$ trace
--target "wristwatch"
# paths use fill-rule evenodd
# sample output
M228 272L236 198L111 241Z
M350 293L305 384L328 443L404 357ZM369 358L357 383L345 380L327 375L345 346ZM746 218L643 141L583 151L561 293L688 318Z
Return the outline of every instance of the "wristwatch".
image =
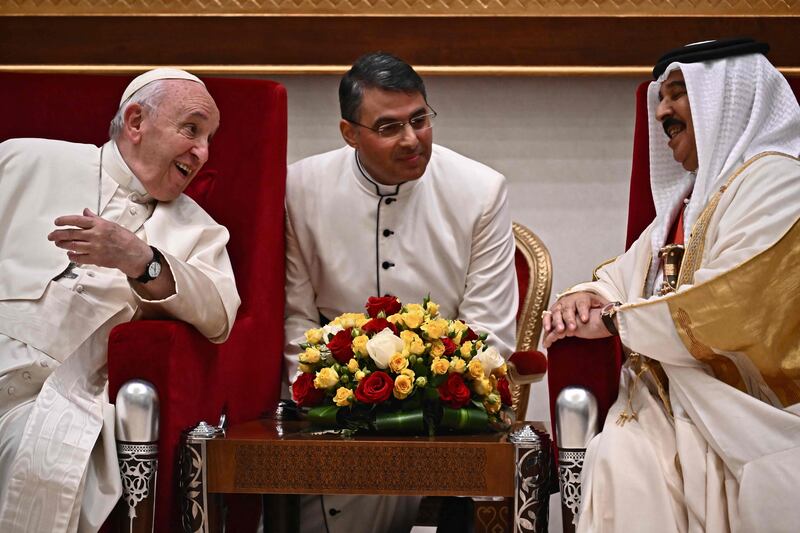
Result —
M160 274L162 270L162 266L161 261L163 257L157 248L150 246L153 253L153 257L147 264L144 272L140 277L135 278L137 282L144 284L157 278Z
M601 317L605 326L611 335L615 336L619 335L618 329L614 320L614 316L615 316L621 303L617 301L607 303L601 310Z

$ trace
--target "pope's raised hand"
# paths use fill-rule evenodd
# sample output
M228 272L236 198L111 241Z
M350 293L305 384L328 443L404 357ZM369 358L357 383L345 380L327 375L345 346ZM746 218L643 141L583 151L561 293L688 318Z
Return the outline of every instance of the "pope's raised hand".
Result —
M53 241L57 247L67 250L68 259L77 264L86 264L119 269L128 277L135 278L142 275L153 254L149 246L132 232L117 224L103 219L87 208L83 210L82 215L66 215L55 218L55 225L64 229L57 229L48 234L48 240Z

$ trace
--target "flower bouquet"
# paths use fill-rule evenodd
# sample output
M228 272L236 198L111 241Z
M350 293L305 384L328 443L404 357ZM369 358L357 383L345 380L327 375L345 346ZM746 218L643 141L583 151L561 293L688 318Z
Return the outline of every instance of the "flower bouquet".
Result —
M382 433L431 434L450 431L473 432L507 429L511 415L511 400L505 362L496 349L486 344L487 334L478 335L463 321L440 318L437 304L427 298L420 304L403 304L394 296L368 298L366 313L344 313L323 327L307 330L299 359L300 374L292 385L293 399L306 413L313 425L352 432L365 430Z

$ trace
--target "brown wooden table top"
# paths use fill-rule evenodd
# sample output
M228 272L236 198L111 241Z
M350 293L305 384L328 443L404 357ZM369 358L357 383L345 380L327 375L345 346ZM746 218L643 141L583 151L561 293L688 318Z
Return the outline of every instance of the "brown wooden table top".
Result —
M310 433L305 422L284 422L278 425L272 420L259 420L231 427L225 437L208 441L208 492L224 493L351 494L436 495L471 496L514 496L514 446L508 442L506 433L485 433L472 435L412 436L389 436L361 435L347 439L332 433ZM541 430L547 430L540 422L525 422Z

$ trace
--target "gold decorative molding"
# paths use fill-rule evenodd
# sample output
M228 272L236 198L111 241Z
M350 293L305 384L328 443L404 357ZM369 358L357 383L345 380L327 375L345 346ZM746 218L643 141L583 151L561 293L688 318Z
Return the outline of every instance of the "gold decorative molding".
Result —
M7 15L90 15L117 16L192 15L196 16L213 15L260 16L265 15L347 15L370 16L376 15L517 16L740 16L799 16L800 0L478 0L64 0L0 0L0 13Z

